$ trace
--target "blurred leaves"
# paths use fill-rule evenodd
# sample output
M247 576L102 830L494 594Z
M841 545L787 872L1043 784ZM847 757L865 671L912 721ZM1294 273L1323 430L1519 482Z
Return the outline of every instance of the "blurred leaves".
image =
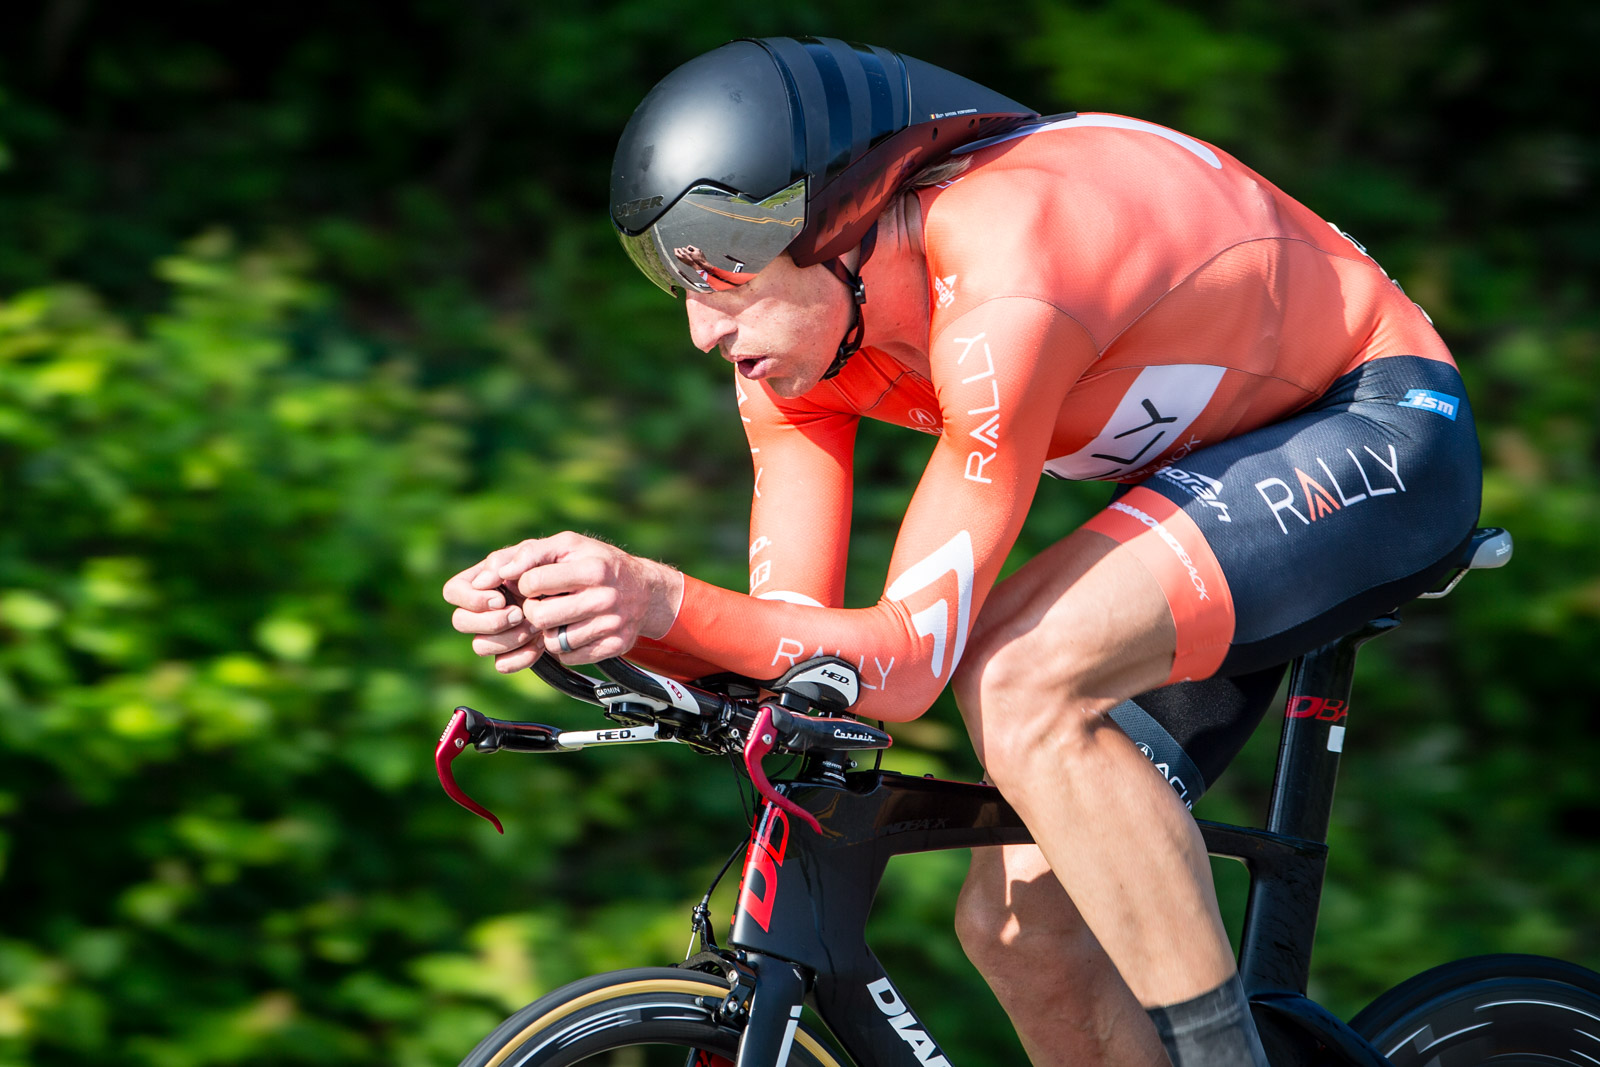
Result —
M1508 570L1473 575L1448 601L1408 609L1406 627L1363 652L1314 975L1317 993L1343 1014L1423 966L1472 952L1528 950L1600 964L1600 796L1593 784L1600 634L1600 333L1592 75L1600 9L1563 1L1537 18L1485 2L1038 0L995 14L955 0L728 10L661 0L616 0L569 9L503 2L324 3L316 12L174 0L139 7L54 0L0 9L0 1064L452 1063L519 1003L592 970L673 959L687 941L687 909L746 830L728 769L682 752L597 751L571 760L463 759L461 783L507 821L503 839L440 796L427 755L451 707L593 725L527 675L504 679L473 658L437 599L444 577L499 545L570 526L731 586L743 583L748 465L724 367L689 348L677 305L634 277L603 216L614 136L649 85L683 59L734 36L811 31L883 44L960 71L1042 110L1126 110L1213 140L1358 237L1432 314L1459 357L1476 405L1488 468L1484 520L1513 529L1518 555ZM1012 1038L948 932L962 856L897 860L879 898L874 940L957 1062L998 1062ZM931 442L870 425L862 430L850 601L875 600L897 523ZM947 701L905 731L887 764L915 773L977 773ZM1208 818L1258 818L1277 742L1265 728L1201 809ZM1084 521L1107 489L1043 485L1012 565Z
M1247 30L1221 27L1188 7L1157 0L1127 0L1083 9L1059 4L1041 4L1039 31L1021 45L1021 56L1048 71L1048 87L1054 99L1082 103L1074 110L1107 110L1137 115L1165 112L1173 125L1220 144L1233 141L1271 110L1271 77L1283 63L1283 48Z
M437 589L452 563L519 531L609 518L629 452L558 380L508 381L504 366L542 358L511 330L484 326L481 364L451 381L424 385L409 351L366 340L343 325L295 245L241 250L225 231L210 230L156 265L171 295L152 315L132 321L72 284L26 289L0 304L0 782L5 783L4 952L0 956L0 1062L84 1058L144 1063L423 1061L467 1049L498 1015L553 985L641 950L658 959L686 936L675 882L670 907L611 904L598 929L629 934L624 943L590 932L579 909L523 910L592 891L561 862L593 826L613 831L651 808L665 810L664 775L632 769L588 792L557 767L529 787L526 766L464 770L492 804L548 811L492 841L438 794L426 752L454 700L516 706L518 685L484 671L445 630ZM635 884L666 886L659 870L679 839L669 831L641 856L612 848L609 871L640 865ZM736 798L727 793L695 804L736 840L741 832ZM533 972L528 949L549 961Z

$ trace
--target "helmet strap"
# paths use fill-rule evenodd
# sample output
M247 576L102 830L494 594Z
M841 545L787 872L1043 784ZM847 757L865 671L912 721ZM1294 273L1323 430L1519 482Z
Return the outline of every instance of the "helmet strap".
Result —
M862 308L866 300L863 281L860 272L865 266L875 247L877 226L875 221L863 237L860 246L860 255L856 270L852 271L840 257L835 257L823 263L846 287L855 302L852 325L839 345L835 358L822 376L822 380L831 379L840 373L848 360L860 347L864 334L864 318Z

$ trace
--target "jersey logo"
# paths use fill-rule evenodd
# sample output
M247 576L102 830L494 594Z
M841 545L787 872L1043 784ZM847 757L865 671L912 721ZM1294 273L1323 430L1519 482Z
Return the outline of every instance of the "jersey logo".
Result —
M763 585L770 580L772 568L772 560L764 560L752 568L750 572L749 591L752 595Z
M976 387L977 399L990 402L967 410L967 416L990 415L984 423L968 433L984 447L969 453L964 470L965 479L985 484L993 484L993 479L984 474L986 466L999 456L1000 395L992 350L986 339L986 332L970 338L955 338L955 344L963 346L956 362L965 369L965 361L974 351L979 341L983 342L981 349L986 368L960 380L963 387L987 380L989 389L986 395L981 385Z
M1413 408L1434 412L1455 422L1460 401L1456 396L1424 389L1409 389L1403 400L1398 402L1397 406Z
M1151 530L1174 554L1187 572L1198 599L1207 603L1210 599L1204 579L1190 554L1178 539L1160 522L1142 510L1119 501L1108 504L1108 510L1113 510L1126 514Z
M963 653L968 630L974 585L975 566L971 537L967 530L962 530L944 545L900 575L885 592L886 600L903 601L928 588L947 574L954 573L957 583L957 606L953 646L948 669L953 672ZM918 636L933 636L934 642L931 670L935 679L944 677L946 648L951 642L948 599L942 598L912 615L913 625Z
M1316 521L1320 516L1340 509L1341 505L1322 485L1296 466L1294 471L1304 492L1311 521Z
M1045 471L1059 477L1081 480L1111 479L1136 470L1158 458L1178 441L1205 409L1227 371L1224 367L1196 364L1144 367L1095 438L1072 454L1050 459L1045 465Z
M958 275L953 274L945 277L935 277L934 284L937 295L937 305L941 308L947 308L955 301L955 285Z
M1297 498L1291 486L1282 478L1270 477L1255 483L1255 488L1269 508L1285 536L1290 534L1282 513L1287 512L1306 526L1326 515L1378 497L1407 491L1400 472L1397 452L1393 444L1388 444L1388 462L1368 445L1362 449L1394 482L1394 486L1374 485L1366 463L1352 450L1346 447L1345 452L1365 491L1347 495L1346 486L1354 489L1352 473L1345 468L1343 484L1324 458L1317 456L1316 461L1332 490L1298 467L1292 468L1304 494L1305 512L1296 507Z
M1223 522L1231 522L1228 506L1221 498L1225 488L1222 482L1206 475L1185 470L1170 465L1158 469L1155 475L1181 487L1192 496L1218 513L1214 517Z

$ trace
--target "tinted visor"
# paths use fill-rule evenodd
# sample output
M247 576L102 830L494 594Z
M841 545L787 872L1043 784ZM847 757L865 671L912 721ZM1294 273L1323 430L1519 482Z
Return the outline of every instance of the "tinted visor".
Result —
M618 234L630 258L657 286L670 293L681 287L702 292L721 291L745 284L782 253L805 226L806 183L804 178L761 202L753 202L739 195L710 185L695 185L647 229L636 235Z

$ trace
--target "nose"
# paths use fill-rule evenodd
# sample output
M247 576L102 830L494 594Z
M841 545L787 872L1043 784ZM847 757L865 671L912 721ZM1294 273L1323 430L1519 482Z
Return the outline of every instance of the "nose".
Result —
M731 344L737 333L737 323L732 316L716 308L699 293L686 293L685 302L692 344L701 351L708 352L725 342Z

